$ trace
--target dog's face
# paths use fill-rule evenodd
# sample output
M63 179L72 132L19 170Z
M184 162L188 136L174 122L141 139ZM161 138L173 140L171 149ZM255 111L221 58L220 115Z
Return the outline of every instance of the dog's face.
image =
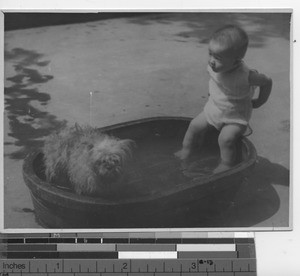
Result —
M121 174L122 170L122 161L121 157L116 154L108 153L103 153L96 162L95 165L95 171L100 177L108 179L114 179Z
M94 170L97 175L103 180L108 182L113 181L117 179L122 175L123 171L123 165L125 160L131 156L131 149L133 142L132 140L115 140L108 137L103 140L96 143L91 150L91 155L94 165Z

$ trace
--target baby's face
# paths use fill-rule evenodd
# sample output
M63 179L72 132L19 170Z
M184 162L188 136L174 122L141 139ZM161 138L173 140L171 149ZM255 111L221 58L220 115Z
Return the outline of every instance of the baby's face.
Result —
M226 72L231 70L238 64L238 60L234 54L223 46L215 42L211 41L209 44L209 59L208 63L212 70L217 73L221 73Z

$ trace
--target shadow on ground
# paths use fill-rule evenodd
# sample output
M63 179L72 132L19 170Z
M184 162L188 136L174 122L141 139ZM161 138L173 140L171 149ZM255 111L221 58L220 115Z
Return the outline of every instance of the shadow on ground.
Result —
M266 220L274 215L279 209L281 204L279 196L273 185L289 186L289 170L278 164L272 163L268 160L262 157L258 157L258 161L252 175L247 180L242 183L240 188L237 192L234 202L225 210L220 213L216 213L210 218L212 219L207 218L206 224L208 224L212 227L251 227ZM198 225L203 225L200 221ZM289 225L285 225L286 228ZM271 225L266 225L267 227Z
M17 140L14 143L15 146L22 147L19 150L9 154L10 158L15 159L22 159L33 149L41 146L42 142L41 138L50 134L55 129L65 124L67 122L57 120L55 116L41 110L41 107L46 105L50 99L50 95L46 93L40 92L36 86L41 83L45 83L53 79L53 76L41 73L39 69L48 65L51 61L47 60L43 60L43 55L34 51L27 50L20 48L15 48L10 51L5 51L5 60L12 63L15 71L15 75L6 79L13 84L10 86L6 86L4 90L5 96L5 109L8 115L10 131L7 135ZM7 142L4 145L12 144Z

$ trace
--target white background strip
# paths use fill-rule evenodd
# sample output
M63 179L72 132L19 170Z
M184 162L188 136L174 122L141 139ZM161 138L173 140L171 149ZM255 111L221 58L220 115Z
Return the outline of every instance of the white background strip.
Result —
M177 244L177 251L200 251L236 251L236 247L235 244Z
M121 259L177 259L177 252L146 252L142 251L134 252L136 251L131 251L129 252L126 251L122 252L118 252L118 258Z

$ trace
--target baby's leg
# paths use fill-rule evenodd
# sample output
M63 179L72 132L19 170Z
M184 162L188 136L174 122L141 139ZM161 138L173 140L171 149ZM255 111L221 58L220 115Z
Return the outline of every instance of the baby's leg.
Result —
M248 126L237 124L228 124L223 127L219 135L218 141L220 149L221 161L220 165L215 169L215 173L227 170L228 169L235 165L236 161L236 143L239 137L241 137L245 131L247 127Z
M208 126L208 124L205 116L203 112L200 114L192 120L186 132L183 140L182 149L174 154L174 155L183 160L188 158L191 153L192 147L194 142L195 136L199 134L205 130Z

